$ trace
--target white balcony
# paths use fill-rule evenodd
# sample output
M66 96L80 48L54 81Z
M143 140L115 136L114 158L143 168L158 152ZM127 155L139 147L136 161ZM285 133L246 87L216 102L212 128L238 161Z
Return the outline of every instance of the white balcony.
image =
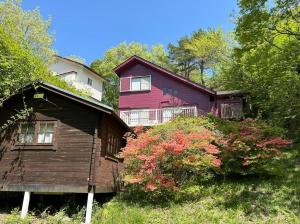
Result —
M162 124L167 122L179 116L192 117L198 116L197 107L195 106L192 107L177 107L158 109L146 109L136 110L120 111L120 116L123 121L129 126L132 127L141 125L144 126L150 126Z

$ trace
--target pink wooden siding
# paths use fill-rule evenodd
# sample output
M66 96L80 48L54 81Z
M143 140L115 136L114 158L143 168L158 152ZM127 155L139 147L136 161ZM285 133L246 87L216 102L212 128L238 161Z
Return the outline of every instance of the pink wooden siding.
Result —
M142 64L137 63L131 66L127 69L121 72L120 76L121 80L121 91L119 99L119 110L142 109L155 109L167 107L188 106L197 106L199 114L204 113L210 112L214 104L213 97L197 89L178 80L172 78L167 75ZM151 90L147 91L133 92L124 92L125 89L128 89L129 83L128 84L129 77L135 77L137 76L151 76ZM172 95L164 95L163 92L164 89L170 89L176 91L172 91Z
M120 92L125 92L130 91L131 79L128 77L124 77L126 78L121 78L120 81Z

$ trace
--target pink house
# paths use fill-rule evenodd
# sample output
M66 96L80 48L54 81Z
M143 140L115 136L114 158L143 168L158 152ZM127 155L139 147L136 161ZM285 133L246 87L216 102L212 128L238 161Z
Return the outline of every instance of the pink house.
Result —
M120 85L119 108L120 117L130 126L142 125L149 126L164 123L177 116L196 116L200 114L205 114L211 112L224 118L241 118L243 109L243 94L239 91L235 91L217 92L211 89L188 80L181 76L150 62L138 56L132 56L113 70L120 78Z

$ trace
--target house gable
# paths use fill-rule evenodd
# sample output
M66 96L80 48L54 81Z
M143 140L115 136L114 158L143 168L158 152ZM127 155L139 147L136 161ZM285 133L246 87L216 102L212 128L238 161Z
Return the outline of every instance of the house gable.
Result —
M141 63L135 63L122 70L120 74L121 91L119 98L119 110L144 109L156 109L168 107L175 107L182 106L184 107L197 106L199 113L205 113L209 112L213 102L210 100L214 97L206 91L192 86L186 82L182 82L181 80L168 75L159 70ZM122 91L122 84L126 83L128 87L130 80L134 79L137 77L150 77L151 86L149 90L133 91Z
M48 67L52 70L55 75L58 75L68 82L74 86L79 90L88 91L93 98L101 102L103 90L103 83L107 81L104 78L89 67L83 64L73 60L59 56L55 56L55 61Z
M162 75L168 76L168 77L179 81L189 86L197 89L210 95L215 95L216 93L215 91L211 89L191 81L177 74L159 66L138 56L134 55L119 65L115 68L114 67L114 72L119 75L120 79L124 76L122 74L127 70L133 66L137 64L140 64L145 66L146 67L157 71Z

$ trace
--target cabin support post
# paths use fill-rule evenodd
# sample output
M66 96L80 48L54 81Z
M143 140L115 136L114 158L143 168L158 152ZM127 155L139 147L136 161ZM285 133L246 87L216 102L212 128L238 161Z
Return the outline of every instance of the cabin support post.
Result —
M30 193L32 192L26 191L24 193L22 208L21 213L21 218L25 218L28 212L29 205L30 199Z
M92 210L93 202L94 194L93 192L89 192L88 195L87 202L86 213L85 224L89 224L91 223L92 215Z

